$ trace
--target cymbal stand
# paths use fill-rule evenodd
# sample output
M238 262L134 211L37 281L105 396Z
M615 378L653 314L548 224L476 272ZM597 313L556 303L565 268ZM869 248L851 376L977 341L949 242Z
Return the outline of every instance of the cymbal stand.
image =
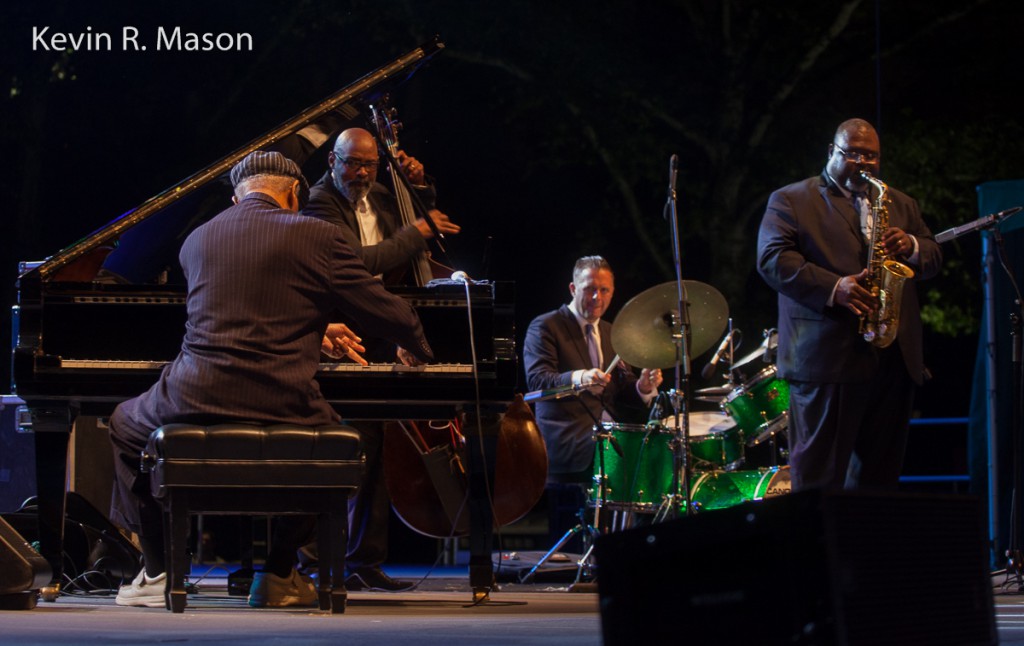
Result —
M678 503L682 501L686 516L693 513L690 488L691 466L689 447L689 381L691 370L689 351L690 331L689 303L685 283L682 278L680 250L681 246L678 220L676 186L678 155L672 155L670 159L670 179L668 197L665 207L665 216L669 221L671 230L672 250L677 288L678 308L676 312L671 313L672 338L675 346L675 363L674 402L676 435L673 456L672 494L668 495L668 505L663 518L671 518L678 514Z
M655 513L652 522L657 523L674 518L678 513L680 507L690 508L689 499L689 483L692 476L679 477L680 473L690 470L691 456L688 443L689 429L680 430L680 423L688 419L688 414L685 408L685 393L681 393L675 388L666 393L672 403L673 411L672 417L676 431L675 435L670 441L670 447L673 453L673 477L670 487L671 493L664 496L662 501ZM681 492L682 481L686 483L686 490Z

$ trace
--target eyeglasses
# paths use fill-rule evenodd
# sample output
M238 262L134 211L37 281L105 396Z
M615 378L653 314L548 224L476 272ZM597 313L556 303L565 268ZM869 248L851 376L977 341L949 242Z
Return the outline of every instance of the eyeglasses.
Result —
M351 170L358 172L361 169L365 169L369 172L377 169L379 165L379 161L375 160L371 161L361 160L349 157L340 158L341 163Z
M879 155L876 153L866 153L848 152L839 147L838 145L833 143L833 147L846 161L854 163L876 163L879 159Z

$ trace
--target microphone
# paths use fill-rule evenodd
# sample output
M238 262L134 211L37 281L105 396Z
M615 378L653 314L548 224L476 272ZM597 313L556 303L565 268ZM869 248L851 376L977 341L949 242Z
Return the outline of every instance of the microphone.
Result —
M451 281L459 282L465 284L473 284L474 281L470 278L466 272L459 270L454 272L451 276Z
M741 336L741 331L737 328L729 332L724 338L709 362L704 368L701 373L702 378L706 379L710 378L714 371L717 364L723 355L727 350L731 341L738 343L739 342L733 338Z
M952 228L942 232L935 236L935 241L940 244L977 230L986 228L993 225L1006 218L1022 210L1022 206L1016 206L996 213L985 216L967 224Z
M675 198L679 158L677 154L672 154L670 158L670 169L669 180L668 195L670 199Z

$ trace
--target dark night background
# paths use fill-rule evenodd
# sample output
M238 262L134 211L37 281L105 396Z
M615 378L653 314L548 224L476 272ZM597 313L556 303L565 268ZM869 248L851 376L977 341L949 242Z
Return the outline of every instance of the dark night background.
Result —
M1024 12L1015 0L686 1L682 0L557 2L415 1L68 2L7 1L0 10L0 68L11 89L1 98L5 212L0 221L0 286L4 304L14 304L16 262L43 259L370 71L439 33L447 48L391 96L405 127L400 142L437 179L440 208L465 228L451 246L455 263L474 277L517 282L517 343L531 318L566 301L572 263L580 255L601 253L617 271L617 291L609 319L634 295L674 277L668 224L663 218L670 154L680 155L679 198L683 277L710 283L725 295L748 352L775 320L775 298L753 270L755 237L767 195L776 187L820 172L835 125L848 117L861 116L878 125L883 145L882 179L917 198L934 233L978 217L976 187L986 181L1024 178L1017 97L1024 77L1019 41ZM944 274L921 285L927 316L926 356L935 378L918 395L920 416L967 416L981 306L978 236L947 244ZM156 26L199 32L250 32L253 52L121 52L116 41L124 25L138 26L142 39L155 40ZM51 32L112 32L116 51L49 52L32 50L32 26L49 26ZM965 472L965 435L913 437L910 458L924 453L939 472ZM325 161L317 156L305 170L315 181Z

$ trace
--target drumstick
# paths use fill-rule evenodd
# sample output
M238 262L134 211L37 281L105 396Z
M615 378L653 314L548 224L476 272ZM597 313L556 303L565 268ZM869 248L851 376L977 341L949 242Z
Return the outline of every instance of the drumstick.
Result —
M611 373L613 369L617 366L621 359L620 355L617 354L613 359L605 371L607 373Z

